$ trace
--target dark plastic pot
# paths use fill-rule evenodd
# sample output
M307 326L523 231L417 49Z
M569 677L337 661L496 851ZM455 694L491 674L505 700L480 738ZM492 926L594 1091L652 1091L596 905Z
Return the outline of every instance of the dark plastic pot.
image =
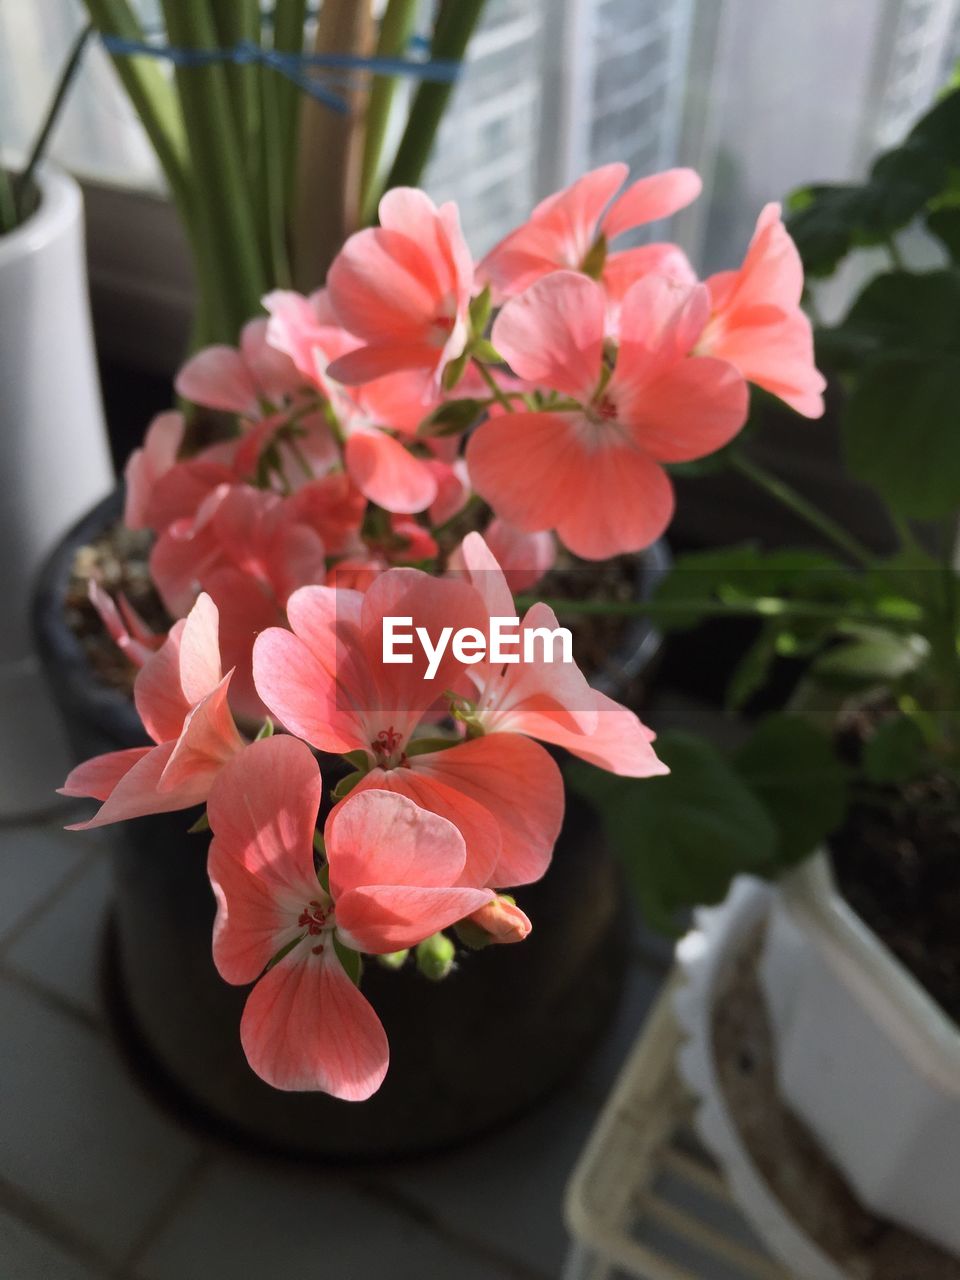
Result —
M114 1019L136 1061L178 1106L209 1125L272 1149L329 1159L395 1156L450 1146L502 1124L547 1095L583 1061L609 1024L621 989L629 930L629 909L618 866L604 845L595 813L571 793L551 870L541 883L518 890L517 899L535 923L532 935L521 945L465 954L448 980L431 984L411 967L395 974L369 962L362 987L384 1023L391 1049L391 1067L381 1091L365 1104L348 1104L320 1095L274 1092L251 1073L239 1046L238 1023L247 991L226 985L214 970L210 950L214 902L204 868L208 836L186 835L193 814L158 815L111 827L115 873L115 905L107 954L107 976ZM120 515L120 497L115 493L75 527L49 558L37 589L35 618L38 646L77 758L141 744L145 735L129 699L99 684L65 619L64 598L76 549L99 536ZM616 678L607 671L603 684L608 692L643 673L656 655L660 637L643 624L633 634ZM648 591L667 568L667 552L658 546L640 564L640 590ZM334 780L340 761L320 760L326 783Z

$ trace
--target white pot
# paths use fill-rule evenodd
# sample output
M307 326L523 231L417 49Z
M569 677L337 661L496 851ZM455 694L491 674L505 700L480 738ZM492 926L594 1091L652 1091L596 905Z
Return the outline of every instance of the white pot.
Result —
M811 1130L867 1208L918 1233L960 1256L960 1030L841 898L825 855L818 854L784 879L771 911L760 975L776 1042L778 1082L782 1097Z
M49 803L52 785L58 785L67 759L33 658L29 619L32 583L43 557L68 526L109 491L114 483L96 368L87 289L82 195L75 180L49 168L39 177L40 205L26 223L0 238L0 542L0 599L4 603L0 635L0 697L8 711L15 697L19 715L0 715L0 815L23 813Z

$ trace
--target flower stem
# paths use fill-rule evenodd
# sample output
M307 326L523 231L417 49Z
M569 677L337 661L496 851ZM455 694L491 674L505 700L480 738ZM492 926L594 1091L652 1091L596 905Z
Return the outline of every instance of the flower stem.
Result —
M734 453L731 458L731 465L743 475L797 515L855 562L862 567L872 567L875 559L871 552L841 526L782 480L740 453Z
M494 400L498 403L508 412L513 413L515 410L508 397L499 386L486 366L474 359L473 364L491 391Z

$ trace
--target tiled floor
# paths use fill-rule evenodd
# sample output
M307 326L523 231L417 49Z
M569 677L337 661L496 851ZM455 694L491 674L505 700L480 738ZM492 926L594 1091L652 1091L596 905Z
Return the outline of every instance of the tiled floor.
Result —
M561 1221L562 1188L590 1125L659 985L660 971L648 948L638 947L621 1013L612 1034L576 1085L510 1130L441 1158L349 1172L315 1171L237 1154L182 1129L152 1102L128 1075L110 1039L98 991L98 954L110 887L106 855L96 833L66 834L53 824L0 829L0 1225L0 1280L278 1280L297 1275L342 1280L542 1280L558 1276L567 1244Z

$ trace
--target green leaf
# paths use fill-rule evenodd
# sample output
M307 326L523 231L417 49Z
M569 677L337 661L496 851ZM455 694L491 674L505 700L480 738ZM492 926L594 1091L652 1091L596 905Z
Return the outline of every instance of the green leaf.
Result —
M771 596L808 597L821 601L850 599L856 587L856 579L838 562L820 553L788 550L765 552L752 543L678 556L671 571L654 594L655 603L676 604L699 601L723 600L728 602L750 600ZM694 626L701 620L699 615L692 613L675 619L658 619L658 626L678 630Z
M857 297L842 325L829 332L830 354L844 354L855 362L877 354L886 358L901 354L925 357L933 353L947 351L960 352L960 273L952 270L939 270L923 273L896 271L875 277Z
M362 779L366 772L357 770L350 773L340 779L331 792L331 797L335 802L344 798Z
M479 400L472 398L460 398L446 402L425 419L418 429L418 435L434 437L460 433L476 422L486 408Z
M788 865L808 855L821 840L840 825L846 809L846 776L827 735L799 717L781 714L765 719L735 756L734 763L740 775L773 816L779 832L778 865Z
M919 635L885 630L879 627L847 626L848 638L819 656L811 667L818 678L855 684L893 683L914 672L929 656L929 645L925 638Z
M863 773L869 781L882 785L909 781L923 771L926 760L926 743L923 730L913 718L901 715L882 723L865 744L862 761Z
M950 515L960 506L960 434L957 417L960 410L960 354L947 357L935 352L929 355L897 356L866 369L850 398L843 422L843 435L848 467L858 478L875 487L900 516L934 519Z
M952 165L960 165L960 91L955 89L941 98L927 114L920 119L911 131L910 139L921 142L927 149Z
M739 711L767 683L772 665L778 653L779 629L775 623L766 623L756 641L747 649L734 669L727 686L725 704L729 711Z
M960 208L953 206L936 208L927 215L926 224L930 232L942 242L954 263L960 266Z
M581 765L571 766L566 773L573 788L598 804L609 844L622 859L649 921L669 930L670 919L679 908L722 900L733 876L742 871L765 875L776 871L777 830L765 808L716 748L692 735L670 731L658 737L657 752L672 771L668 776L645 779L621 779Z
M487 285L480 294L471 299L469 306L469 315L472 333L478 336L483 335L490 317L492 306L491 286Z

